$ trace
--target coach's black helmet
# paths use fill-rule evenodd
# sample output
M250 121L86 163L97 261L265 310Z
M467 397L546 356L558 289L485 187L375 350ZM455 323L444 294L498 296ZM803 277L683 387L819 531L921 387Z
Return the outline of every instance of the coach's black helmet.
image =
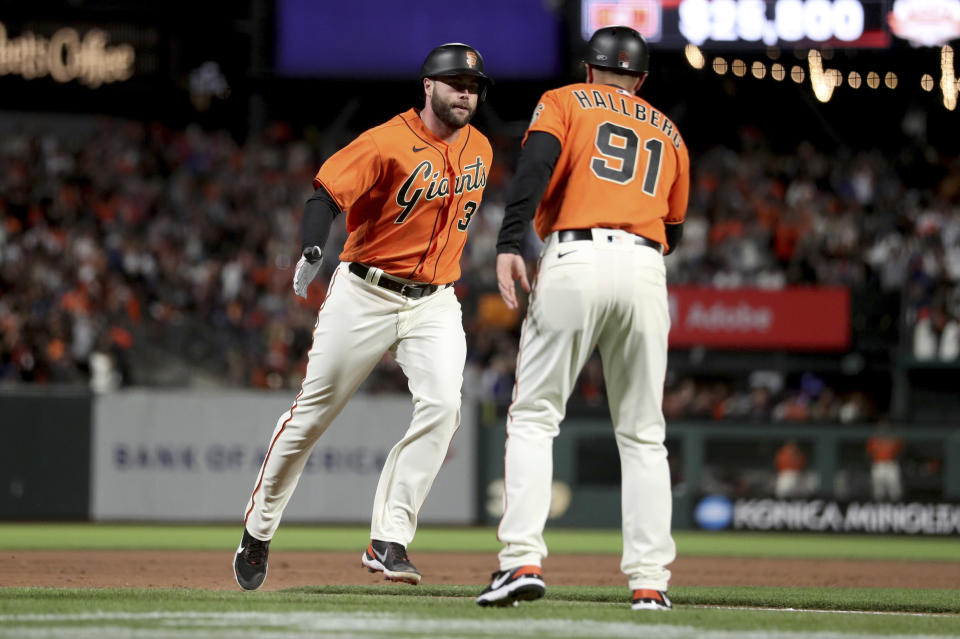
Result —
M643 36L634 29L624 26L610 26L599 29L593 34L588 43L584 61L587 65L630 72L638 74L647 74L649 70L649 48Z
M483 59L479 52L474 48L462 43L449 43L438 46L429 53L422 66L419 77L421 87L424 78L431 78L447 76L470 75L478 78L479 86L479 98L481 102L485 99L488 86L492 84L492 80L484 73L484 64Z

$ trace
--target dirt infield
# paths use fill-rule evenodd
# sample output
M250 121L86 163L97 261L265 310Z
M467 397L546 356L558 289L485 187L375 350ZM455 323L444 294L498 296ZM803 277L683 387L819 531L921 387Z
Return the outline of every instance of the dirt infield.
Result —
M73 588L106 587L141 588L191 588L221 590L238 589L232 573L230 549L222 551L0 551L0 588L33 586ZM960 578L960 566L956 563L843 560L761 559L680 557L672 566L671 586L759 586L956 588ZM270 557L269 575L262 590L278 590L297 586L383 584L383 579L360 568L360 550L354 553L274 551ZM493 553L410 553L413 560L424 575L423 584L485 584L497 563ZM546 558L543 573L549 585L627 585L619 569L619 557L608 555L559 555Z

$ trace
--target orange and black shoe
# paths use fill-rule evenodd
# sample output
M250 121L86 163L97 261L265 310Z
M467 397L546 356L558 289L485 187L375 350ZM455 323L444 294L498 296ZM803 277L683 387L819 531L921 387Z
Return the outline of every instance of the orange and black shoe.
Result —
M421 574L408 558L405 546L399 543L376 540L372 540L362 556L362 566L366 567L370 573L382 572L386 580L409 583L417 586L421 580Z
M251 536L245 529L234 559L234 572L237 583L243 590L256 590L261 586L265 579L267 571L267 563L270 541L261 541Z
M484 607L517 605L518 601L531 601L543 597L545 593L545 584L541 572L540 566L532 565L525 565L513 569L494 572L491 576L491 584L485 588L477 599L477 604Z
M633 593L631 608L634 610L644 610L667 611L672 610L672 603L667 596L665 591L661 591L649 589L636 589Z

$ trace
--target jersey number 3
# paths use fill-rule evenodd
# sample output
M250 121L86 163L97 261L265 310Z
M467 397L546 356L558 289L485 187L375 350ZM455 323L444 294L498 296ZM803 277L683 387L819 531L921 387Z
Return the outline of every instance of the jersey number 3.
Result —
M605 122L598 127L595 141L595 145L601 156L591 158L591 170L600 179L624 185L634 180L637 168L640 139L635 130L608 122ZM642 189L645 194L655 196L660 172L663 152L663 142L656 138L650 138L643 146L649 156Z
M459 219L457 222L457 226L460 231L466 231L473 215L477 209L477 204L473 201L467 201L464 206L464 217Z

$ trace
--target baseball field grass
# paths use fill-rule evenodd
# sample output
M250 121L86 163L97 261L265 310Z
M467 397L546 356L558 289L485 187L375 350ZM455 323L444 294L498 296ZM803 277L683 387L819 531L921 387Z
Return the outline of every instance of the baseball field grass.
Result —
M631 637L734 639L786 638L847 639L858 637L960 637L960 544L956 539L677 532L678 552L685 555L785 558L934 561L957 567L957 589L745 587L674 587L670 592L676 608L670 613L636 613L628 608L625 587L549 586L545 600L504 609L480 609L473 600L482 584L401 586L350 586L318 585L266 592L184 589L0 588L0 637L192 638L209 637L274 638L315 637L362 638L401 637L459 638L558 637L582 638ZM237 543L237 526L170 526L61 524L0 524L0 555L18 551L84 549L182 549L227 551ZM284 526L273 543L285 550L354 552L367 530L355 527ZM494 554L499 547L491 529L423 527L415 543L417 552L465 550ZM548 533L547 540L553 553L619 554L619 531L557 530Z

